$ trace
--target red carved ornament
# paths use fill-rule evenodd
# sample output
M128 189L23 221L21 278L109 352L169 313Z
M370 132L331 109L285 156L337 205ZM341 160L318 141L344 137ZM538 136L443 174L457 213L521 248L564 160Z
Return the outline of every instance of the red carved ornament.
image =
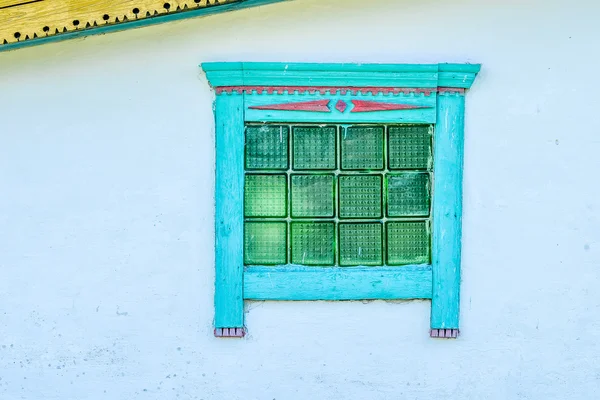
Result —
M421 106L408 104L404 104L383 102L360 100L351 100L354 107L351 111L352 113L361 112L389 111L396 110L406 110L428 108L432 108L429 106Z
M249 109L266 110L272 110L295 111L325 112L330 112L331 110L328 106L330 100L324 99L326 100L320 100L301 102L287 103L279 104L275 104L256 106L250 106Z

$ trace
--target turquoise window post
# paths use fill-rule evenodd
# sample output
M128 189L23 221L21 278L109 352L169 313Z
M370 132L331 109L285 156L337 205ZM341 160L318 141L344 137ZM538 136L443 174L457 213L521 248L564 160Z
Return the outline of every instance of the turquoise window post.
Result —
M243 309L243 243L244 167L244 121L243 96L238 93L217 95L215 111L216 153L215 220L216 245L215 250L215 316L214 325L216 334L232 330L236 337L243 333L244 320Z
M434 137L434 166L435 176L434 185L432 258L433 274L431 318L431 330L451 330L450 335L456 334L452 330L459 330L459 308L460 286L462 194L464 123L464 94L447 92L438 95L437 119Z

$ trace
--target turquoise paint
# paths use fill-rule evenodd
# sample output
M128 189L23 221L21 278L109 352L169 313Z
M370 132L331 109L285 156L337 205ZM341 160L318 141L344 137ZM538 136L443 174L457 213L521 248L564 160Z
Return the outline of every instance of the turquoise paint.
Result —
M470 88L477 74L480 70L480 64L439 64L439 75L438 86L445 87Z
M424 94L401 94L397 95L387 94L366 95L360 94L353 96L348 92L346 95L294 94L258 94L245 96L246 121L259 122L271 122L278 121L293 122L342 123L388 123L392 121L399 123L434 123L436 116L436 97L435 93L428 96ZM305 101L321 100L328 99L331 112L313 112L297 111L263 110L250 109L249 107ZM352 99L361 100L379 101L389 103L407 104L428 107L428 108L408 110L394 110L374 112L366 112L352 113ZM334 107L339 99L346 103L346 109L342 113Z
M231 11L278 2L286 0L242 0L241 2L217 6L208 7L165 14L138 20L133 20L113 25L101 26L58 34L50 36L27 40L20 42L0 45L0 52L12 50L54 42L100 34L115 32L158 24L168 22L208 15L222 12Z
M352 300L375 299L400 299L431 298L432 271L429 265L417 266L379 267L309 267L295 266L273 267L247 267L244 276L244 295L245 299L264 300Z
M377 267L327 268L292 266L270 267L248 267L242 272L242 244L243 217L241 209L243 194L235 189L230 199L227 191L217 192L217 217L229 221L238 233L224 242L224 235L217 230L217 269L216 324L224 320L243 323L243 302L239 296L243 273L243 298L261 300L343 300L432 298L431 328L458 328L459 313L464 113L464 95L444 92L429 96L412 94L386 95L380 94L330 95L295 93L273 94L248 93L233 95L222 95L217 98L243 98L245 104L241 111L230 104L217 101L217 122L220 117L234 128L217 127L217 143L219 143L219 129L238 134L228 154L217 155L217 171L228 171L232 177L238 176L238 184L243 186L243 165L243 133L244 109L246 121L325 122L379 122L384 123L413 122L436 123L434 138L434 179L432 221L432 265L397 267ZM322 86L439 87L470 88L479 69L479 65L444 64L426 65L238 63L204 63L203 67L212 86ZM348 102L351 98L392 101L413 101L417 104L432 105L431 109L378 112L364 120L355 120L349 106L343 113L334 109L335 102L340 99ZM316 100L325 98L331 99L332 113L258 110L250 110L249 106ZM410 112L423 114L403 119Z
M209 68L219 70L236 70L241 65L245 71L267 71L284 70L288 72L307 71L312 73L320 71L327 72L357 72L361 73L370 72L391 72L395 73L426 72L430 72L434 73L438 71L437 64L377 64L373 63L369 64L345 63L295 63L273 62L215 62L210 64ZM445 64L448 65L462 66L462 64Z
M438 68L439 72L460 72L476 74L481 70L481 64L470 64L448 63L439 63Z
M203 63L202 67L206 73L209 81L213 87L226 86L337 86L380 87L407 87L434 88L439 86L446 87L469 88L480 68L478 64L471 65L451 64L308 64L286 63L270 63L216 62L214 63Z
M432 230L433 234L432 247L433 281L433 291L431 313L431 328L450 328L459 329L460 275L461 247L462 184L463 166L464 113L464 96L457 94L443 94L438 96L438 111L436 127L434 133L434 174Z
M244 108L242 95L234 94L216 96L216 176L215 199L216 214L215 219L216 254L215 289L215 328L222 328L243 327L243 251L243 211L244 187Z

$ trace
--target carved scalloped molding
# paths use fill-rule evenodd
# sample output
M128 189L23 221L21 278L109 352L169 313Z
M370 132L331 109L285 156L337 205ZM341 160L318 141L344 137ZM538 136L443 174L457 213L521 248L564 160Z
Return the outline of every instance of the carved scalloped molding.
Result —
M349 93L353 95L361 94L366 95L374 95L378 94L391 95L398 95L421 94L427 96L437 92L438 88L408 88L386 87L316 87L290 86L222 86L215 88L217 94L230 94L234 93L241 94L312 94L345 95Z

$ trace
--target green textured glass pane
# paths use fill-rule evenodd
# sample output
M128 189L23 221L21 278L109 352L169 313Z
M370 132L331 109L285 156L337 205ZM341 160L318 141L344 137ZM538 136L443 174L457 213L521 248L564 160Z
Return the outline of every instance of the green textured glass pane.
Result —
M246 166L247 169L288 169L288 127L284 126L262 125L264 126L250 126L246 127L246 142L245 146Z
M429 173L406 172L400 174L388 175L387 187L388 199L388 216L394 217L405 216L428 216L430 208L430 192Z
M287 179L286 175L262 175L246 174L245 179L244 206L245 217L286 217Z
M244 228L244 263L247 265L271 265L286 264L287 244L287 224L284 222L246 222Z
M291 230L292 252L292 263L303 265L334 265L334 246L335 242L334 235L334 223L291 223Z
M340 209L340 218L380 218L382 215L381 205L382 199L382 177L379 175L344 175L339 177Z
M342 152L341 163L342 169L351 170L374 170L383 169L383 157L384 131L383 127L365 127L355 126L346 128L343 132L341 143Z
M429 126L398 126L389 128L389 169L428 169L431 157L431 138Z
M395 222L387 224L387 263L390 265L398 265L428 263L430 262L430 236L427 227L427 222Z
M336 128L328 126L326 127L293 127L293 168L308 170L319 169L324 170L336 168L336 144Z
M359 265L383 265L382 252L382 224L378 223L367 223L363 224L339 224L340 248L340 265L346 266Z
M334 217L334 175L292 175L291 180L291 209L292 217Z

